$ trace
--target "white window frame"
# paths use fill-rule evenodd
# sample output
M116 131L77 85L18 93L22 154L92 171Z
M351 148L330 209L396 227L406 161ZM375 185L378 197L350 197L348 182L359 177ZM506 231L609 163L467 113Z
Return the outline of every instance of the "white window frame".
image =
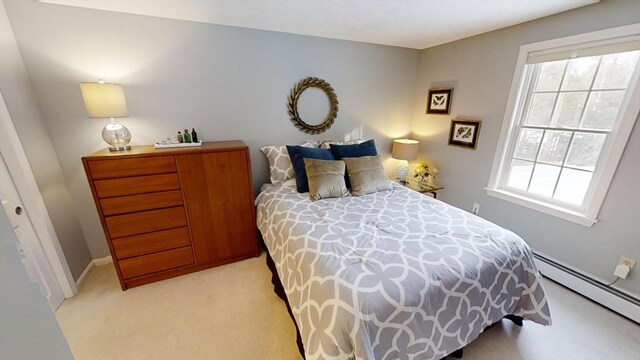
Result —
M526 84L525 67L529 53L552 52L554 48L565 48L573 46L583 48L595 42L614 42L618 39L640 39L640 23L630 25L524 45L520 49L514 73L513 79L488 185L486 188L487 194L513 203L589 227L597 222L597 217L615 172L640 110L640 101L632 101L632 99L640 99L640 87L638 80L640 71L636 69L630 81L630 87L620 107L625 111L608 136L613 138L603 148L592 178L592 183L586 195L583 208L579 209L553 204L501 187L500 183L505 167L505 163L509 161L518 135L512 135L519 119L520 102L526 100L522 90Z

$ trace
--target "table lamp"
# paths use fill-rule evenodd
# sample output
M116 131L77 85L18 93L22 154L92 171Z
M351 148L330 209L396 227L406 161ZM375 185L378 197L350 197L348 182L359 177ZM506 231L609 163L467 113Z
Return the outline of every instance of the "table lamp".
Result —
M409 166L408 161L416 160L417 158L419 146L419 142L415 140L407 139L396 139L393 143L392 152L391 157L398 160L397 177L400 183L406 183L406 178L408 174Z
M128 117L127 106L122 86L118 84L108 84L100 80L96 83L81 83L80 86L84 103L88 114L90 118L110 118L109 122L102 131L102 137L109 145L109 151L119 151L132 149L129 145L131 138L131 133L126 127L116 122L114 118Z

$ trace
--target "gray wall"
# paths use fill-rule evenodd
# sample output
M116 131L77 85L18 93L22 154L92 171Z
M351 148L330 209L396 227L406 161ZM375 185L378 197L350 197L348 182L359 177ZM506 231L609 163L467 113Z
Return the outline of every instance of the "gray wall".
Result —
M21 140L30 165L71 271L75 279L79 277L91 260L90 254L70 195L69 190L46 126L36 100L31 83L20 53L3 5L0 1L0 61L0 90L4 97L13 122Z
M519 49L524 44L630 24L639 21L640 5L638 1L608 0L597 4L534 21L421 51L412 128L415 137L421 141L421 155L441 170L438 180L447 188L441 195L442 200L470 211L474 202L481 204L479 215L519 234L535 249L605 280L614 280L613 271L621 254L640 260L640 124L635 126L598 217L600 221L591 228L576 224L486 195L483 187L487 186ZM447 146L447 141L450 119L456 117L483 120L476 151ZM425 115L426 94L429 87L454 86L454 91L451 116L439 116ZM640 277L635 269L627 279L619 281L617 285L638 294L640 290Z
M40 292L38 285L31 282L21 262L19 253L16 247L16 239L4 209L0 207L0 343L0 359L26 360L47 359L73 359L72 355L53 312L46 299Z
M243 139L251 148L255 187L268 179L267 163L258 148L263 145L301 142L306 139L338 139L362 127L364 137L374 137L381 152L389 151L390 139L412 132L421 141L422 156L442 169L439 179L446 187L441 199L468 210L474 201L481 203L481 215L520 234L536 249L603 279L613 279L612 272L620 254L640 258L639 232L640 192L639 129L635 127L600 214L600 223L588 228L487 196L485 192L519 47L523 44L638 22L640 2L608 1L538 20L418 52L413 50L107 12L23 1L5 4L46 125L48 131L66 179L91 254L95 259L109 254L79 158L104 146L99 135L105 121L87 118L77 83L100 79L124 84L131 117L121 121L132 130L135 144L150 144L185 127L196 127L204 140ZM341 103L337 121L327 133L309 137L292 126L286 113L286 96L295 82L307 76L319 76L333 84ZM478 149L473 151L446 146L450 118L456 116L483 120ZM452 116L426 116L423 111L428 87L455 86ZM640 283L635 271L619 285L640 294ZM44 139L25 140L31 132L21 130L21 138L27 147L48 142ZM11 103L22 101L15 95Z
M99 11L25 1L6 2L7 11L68 185L74 190L71 195L92 256L96 258L109 254L81 163L82 156L105 147L99 135L105 120L87 118L78 85L81 81L95 81L99 78L124 85L130 116L121 122L133 132L133 144L149 144L176 133L180 129L195 127L203 140L242 139L250 146L255 187L268 180L267 162L259 150L259 146L301 142L306 139L339 139L361 127L365 138L374 138L381 153L390 152L390 139L410 133L419 51L406 49L156 18ZM289 120L286 110L286 98L293 85L306 76L318 76L328 81L334 87L340 102L338 118L330 130L321 135L309 136L296 129Z

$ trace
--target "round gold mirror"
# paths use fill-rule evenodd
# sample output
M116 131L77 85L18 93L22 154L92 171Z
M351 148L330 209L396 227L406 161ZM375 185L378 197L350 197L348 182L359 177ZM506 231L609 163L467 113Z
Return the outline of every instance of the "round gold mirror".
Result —
M323 80L315 77L307 77L296 84L289 95L288 102L288 111L291 120L300 130L310 134L318 134L323 132L330 128L336 118L338 110L338 102L336 94L330 84ZM310 92L306 93L304 99L302 96L305 91L310 88L320 89L327 96L329 108L326 116L322 122L316 125L310 124L302 120L299 109L299 103L323 103L315 100L317 96L316 92ZM311 114L307 111L302 111L307 119Z

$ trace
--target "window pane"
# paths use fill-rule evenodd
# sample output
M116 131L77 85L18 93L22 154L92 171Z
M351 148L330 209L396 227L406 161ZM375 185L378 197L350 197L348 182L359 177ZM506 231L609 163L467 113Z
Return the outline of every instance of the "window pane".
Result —
M512 188L526 191L529 183L530 176L534 166L534 163L531 162L514 159L511 165L507 186Z
M536 164L530 186L528 190L531 193L547 197L551 197L553 193L558 177L561 168L557 166L548 165L542 164Z
M589 57L573 59L569 61L562 86L562 90L590 90L592 80L600 57L596 56L597 57Z
M585 195L591 181L592 173L590 172L576 170L564 168L561 175L556 191L554 195L554 199L575 205L582 205Z
M600 153L606 138L605 134L576 133L573 138L570 150L566 161L566 165L582 168L586 170L594 171Z
M570 127L577 128L579 124L580 119L587 95L587 92L570 92L568 93L561 93L559 95L555 110L553 115L552 124L558 127Z
M571 132L567 131L546 131L542 142L542 146L537 160L542 162L561 165L565 156L571 137Z
M624 53L612 54L603 56L603 59L594 84L594 89L622 89L627 88L629 82L638 61L640 55L640 51L633 51Z
M625 93L625 90L619 91L596 91L592 92L588 100L582 125L581 127L584 128L600 129L611 130L616 118Z
M537 83L536 84L535 91L558 91L564 69L566 63L566 59L561 61L557 61L544 63L541 65Z
M553 93L550 94L546 93L540 94L533 94L531 100L531 101L525 123L528 125L535 125L548 126L550 122L550 119L554 104L557 94Z
M536 157L541 140L542 140L543 130L529 129L521 129L521 131L517 142L514 156L516 157L533 161Z

